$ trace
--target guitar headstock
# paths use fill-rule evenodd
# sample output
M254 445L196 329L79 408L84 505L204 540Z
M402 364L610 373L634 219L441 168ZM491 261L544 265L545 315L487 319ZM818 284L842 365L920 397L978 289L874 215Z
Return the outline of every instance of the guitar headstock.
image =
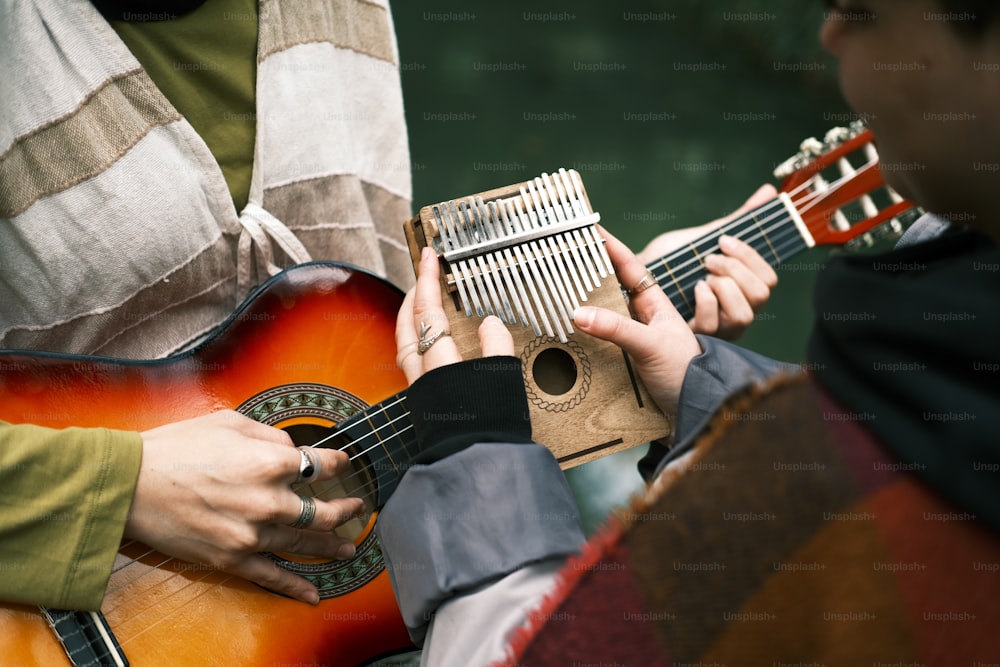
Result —
M878 238L898 236L919 213L914 204L903 199L885 183L879 165L879 160L871 132L859 119L848 126L830 129L822 141L812 138L802 142L799 152L778 166L774 172L775 177L781 179L780 190L787 194L817 244L838 244L852 246L870 245Z

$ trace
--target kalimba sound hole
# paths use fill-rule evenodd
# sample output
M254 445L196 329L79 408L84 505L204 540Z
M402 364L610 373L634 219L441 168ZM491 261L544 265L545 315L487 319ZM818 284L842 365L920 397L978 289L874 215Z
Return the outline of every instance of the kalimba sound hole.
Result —
M563 349L555 347L550 347L540 352L535 358L532 364L532 373L538 388L548 394L557 396L567 393L575 385L577 378L577 366L572 356Z

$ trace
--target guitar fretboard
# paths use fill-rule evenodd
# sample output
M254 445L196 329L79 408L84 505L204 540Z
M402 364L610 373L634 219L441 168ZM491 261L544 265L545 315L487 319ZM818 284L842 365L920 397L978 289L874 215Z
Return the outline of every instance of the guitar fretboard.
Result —
M102 614L97 612L73 611L42 608L41 611L57 636L73 667L128 667L129 662Z
M401 477L420 451L406 405L404 391L368 408L338 426L337 431L337 447L348 452L352 460L359 460L363 463L355 464L356 474L364 476L373 488L371 492L375 497L371 500L380 509L395 489Z
M814 245L801 223L794 208L784 196L779 196L666 256L646 265L684 319L693 318L695 305L694 286L708 274L704 261L708 255L719 252L719 238L724 235L732 236L750 245L773 267Z

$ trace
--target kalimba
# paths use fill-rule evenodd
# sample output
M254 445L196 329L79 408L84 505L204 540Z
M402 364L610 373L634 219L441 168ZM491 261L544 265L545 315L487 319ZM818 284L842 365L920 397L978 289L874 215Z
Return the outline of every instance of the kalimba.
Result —
M515 353L522 360L534 438L551 449L564 469L635 445L671 435L672 421L653 403L627 355L616 346L576 330L571 316L579 305L596 305L628 315L627 303L596 227L600 217L592 208L578 172L564 169L526 181L422 208L405 226L414 267L424 246L431 246L441 262L441 281L451 333L464 358L480 357L477 329L484 316L495 315L505 323L514 338Z

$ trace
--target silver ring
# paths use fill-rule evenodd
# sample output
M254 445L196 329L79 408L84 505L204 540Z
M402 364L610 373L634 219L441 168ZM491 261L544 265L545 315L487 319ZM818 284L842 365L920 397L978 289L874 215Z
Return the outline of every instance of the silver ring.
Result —
M295 483L297 484L310 481L319 476L321 468L318 457L314 458L310 452L310 447L299 447L298 450L300 454L300 462L298 474Z
M632 297L641 292L657 284L655 276L647 269L646 273L631 289L627 290L628 297Z
M418 355L422 355L435 343L442 337L451 335L450 329L445 329L436 333L429 337L425 337L431 327L423 322L420 322L419 342L417 352Z
M316 507L315 500L309 496L299 496L301 503L300 513L297 520L290 526L294 528L306 528L312 523L315 517Z

